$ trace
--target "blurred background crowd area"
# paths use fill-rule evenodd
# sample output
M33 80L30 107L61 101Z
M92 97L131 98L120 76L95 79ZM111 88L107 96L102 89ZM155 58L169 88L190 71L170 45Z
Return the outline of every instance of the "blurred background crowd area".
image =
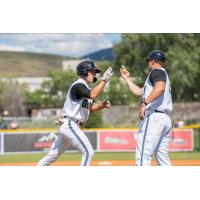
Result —
M79 62L85 59L89 59L94 60L99 67L104 71L111 65L114 71L114 75L102 94L97 100L98 101L109 99L113 108L97 113L93 113L85 127L92 128L112 127L116 128L121 127L137 127L138 123L138 105L139 99L131 95L124 82L120 77L119 72L119 68L121 64L125 65L130 72L132 79L141 87L148 73L145 58L152 49L160 49L166 53L167 59L166 69L168 70L171 81L174 110L172 114L173 123L175 127L181 127L187 125L200 123L200 34L174 34L143 34L125 33L120 35L120 39L114 42L111 47L102 49L80 56L70 56L47 53L11 51L1 50L0 53L0 129L6 129L29 128L50 128L54 127L54 120L61 115L62 107L65 99L66 93L72 82L76 80L76 67Z

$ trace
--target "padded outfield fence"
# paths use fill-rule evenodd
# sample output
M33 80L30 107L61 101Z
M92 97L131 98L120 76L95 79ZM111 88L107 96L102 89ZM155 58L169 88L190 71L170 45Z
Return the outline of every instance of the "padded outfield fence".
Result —
M20 129L16 130L0 130L0 154L32 153L43 153L48 151L53 141L57 136L57 129ZM137 130L129 128L127 129L83 129L86 135L92 144L93 148L96 152L124 152L135 151L136 145L136 134ZM170 143L170 152L193 151L194 149L194 138L193 129L189 128L185 129L174 129L172 135ZM75 149L71 148L67 151L75 151Z

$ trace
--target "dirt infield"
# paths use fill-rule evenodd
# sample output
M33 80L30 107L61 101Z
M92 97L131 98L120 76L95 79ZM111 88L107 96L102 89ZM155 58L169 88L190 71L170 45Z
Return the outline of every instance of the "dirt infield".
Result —
M122 161L117 160L114 160L110 161L94 161L92 162L92 166L135 166L135 161L125 160L120 160ZM172 165L175 166L200 166L200 160L172 160ZM51 166L79 166L80 164L80 162L78 161L58 161ZM17 163L0 163L0 166L35 166L36 164L37 163L27 162L19 162ZM153 166L156 166L156 162L154 160L152 163Z

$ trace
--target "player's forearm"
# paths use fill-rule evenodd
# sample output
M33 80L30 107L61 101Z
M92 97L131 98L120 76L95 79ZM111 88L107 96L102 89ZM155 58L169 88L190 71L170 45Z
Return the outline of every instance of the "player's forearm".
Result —
M143 91L144 90L132 82L129 78L125 78L127 79L124 79L129 89L133 94L133 95L138 96L142 96Z
M90 97L92 99L96 99L100 94L103 90L106 84L106 82L102 80L101 80L99 84L94 88L91 90Z
M155 87L148 97L145 99L145 101L148 105L150 103L161 96L164 92L164 89L159 87Z

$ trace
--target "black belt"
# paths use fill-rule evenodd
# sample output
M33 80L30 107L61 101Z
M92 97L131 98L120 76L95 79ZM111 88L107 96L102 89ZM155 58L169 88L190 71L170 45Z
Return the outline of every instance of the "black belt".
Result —
M62 117L70 119L76 123L76 124L81 125L83 124L81 121L74 119L68 116L64 116Z
M155 110L155 112L160 113L165 113L165 112L157 110Z

